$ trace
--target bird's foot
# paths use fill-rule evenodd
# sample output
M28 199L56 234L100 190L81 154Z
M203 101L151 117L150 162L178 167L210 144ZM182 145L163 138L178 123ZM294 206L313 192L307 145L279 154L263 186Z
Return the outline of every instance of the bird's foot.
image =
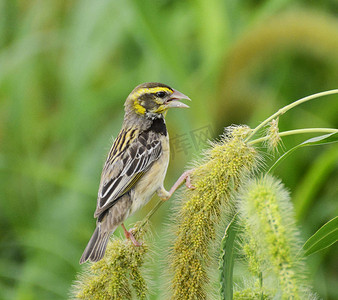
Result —
M123 223L121 225L124 231L124 234L127 239L130 239L133 244L138 247L142 246L142 243L139 243L135 238L133 234L133 230L134 230L133 228L128 231L125 227Z
M161 199L161 200L165 201L169 199L172 195L183 183L185 180L185 184L187 188L192 190L196 188L191 182L190 175L194 169L186 171L178 178L178 179L174 184L169 191L170 192L165 191L164 188L160 191L158 191L158 194Z
M190 174L192 173L194 169L190 169L192 170L189 170L183 173L182 175L185 175L185 182L186 180L185 185L186 185L188 189L193 190L197 188L191 183L191 181Z

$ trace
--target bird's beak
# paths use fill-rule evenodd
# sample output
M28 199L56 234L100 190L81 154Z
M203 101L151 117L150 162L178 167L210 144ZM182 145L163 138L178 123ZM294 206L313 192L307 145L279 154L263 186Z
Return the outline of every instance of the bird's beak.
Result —
M174 89L172 90L174 91L170 98L166 101L166 106L169 108L189 108L189 106L179 101L183 99L191 101L191 99L187 96L180 92Z

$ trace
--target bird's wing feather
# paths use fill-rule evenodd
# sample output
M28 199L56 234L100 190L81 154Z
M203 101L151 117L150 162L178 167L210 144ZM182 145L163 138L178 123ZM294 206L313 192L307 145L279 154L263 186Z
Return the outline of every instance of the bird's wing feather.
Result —
M97 207L94 216L96 217L113 205L118 198L127 192L138 182L145 172L149 169L153 162L159 158L162 152L161 142L157 139L157 135L150 131L139 133L139 130L122 130L114 142L107 159L102 172L100 185L98 193Z

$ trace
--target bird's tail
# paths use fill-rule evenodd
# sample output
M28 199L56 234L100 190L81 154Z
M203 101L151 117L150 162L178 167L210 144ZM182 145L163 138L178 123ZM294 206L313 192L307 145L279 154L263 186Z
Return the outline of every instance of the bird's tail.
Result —
M93 262L96 262L102 259L105 253L105 252L110 235L113 232L109 230L102 230L101 223L98 223L96 228L84 251L82 256L80 260L80 264L82 264L87 261L89 260Z

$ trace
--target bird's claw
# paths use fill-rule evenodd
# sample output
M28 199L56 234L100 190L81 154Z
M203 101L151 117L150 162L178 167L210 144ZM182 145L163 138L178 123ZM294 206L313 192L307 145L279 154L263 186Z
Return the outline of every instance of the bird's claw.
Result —
M190 170L184 173L186 173L185 182L185 184L188 189L193 190L197 188L191 183L190 173L191 174L193 170L194 169Z
M196 189L196 187L190 183L188 184L186 181L186 187L191 190L192 190Z
M125 228L124 224L120 225L123 227L125 237L130 240L133 244L134 246L138 247L142 246L142 243L138 242L136 239L133 234L133 231L135 231L134 227L133 229L132 227L129 231Z
M186 171L181 175L172 187L169 192L166 192L166 194L162 193L163 194L159 194L160 198L164 201L169 199L172 195L181 185L185 180L185 184L188 189L193 190L196 188L191 182L190 175L194 169L191 170L187 171Z

